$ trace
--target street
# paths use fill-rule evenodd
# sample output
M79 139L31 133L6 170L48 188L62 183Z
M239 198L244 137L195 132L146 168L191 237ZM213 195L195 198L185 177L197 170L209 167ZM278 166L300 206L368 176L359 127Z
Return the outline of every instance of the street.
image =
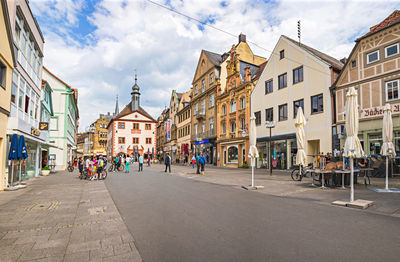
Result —
M399 238L400 222L399 218L356 210L327 205L316 204L312 201L292 198L280 197L246 191L235 187L202 182L164 173L161 166L155 165L138 174L136 169L129 175L122 173L111 173L106 181L106 185L121 215L134 239L139 252L144 261L326 261L397 261L400 254Z

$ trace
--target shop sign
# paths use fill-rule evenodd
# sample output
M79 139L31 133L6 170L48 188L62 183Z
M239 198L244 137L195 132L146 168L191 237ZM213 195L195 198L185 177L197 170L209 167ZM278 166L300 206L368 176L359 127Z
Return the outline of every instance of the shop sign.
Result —
M384 110L384 106L379 106L381 107L376 107L372 108L362 109L360 116L360 118L369 118L382 116L383 118ZM400 113L400 103L396 104L393 104L391 105L393 114Z
M40 122L39 125L39 130L48 130L49 128L49 123L47 122Z
M31 127L31 134L36 136L40 136L40 131L37 129L33 127Z
M196 141L195 142L196 145L201 144L211 143L210 142L210 140L208 139L204 139L206 140Z

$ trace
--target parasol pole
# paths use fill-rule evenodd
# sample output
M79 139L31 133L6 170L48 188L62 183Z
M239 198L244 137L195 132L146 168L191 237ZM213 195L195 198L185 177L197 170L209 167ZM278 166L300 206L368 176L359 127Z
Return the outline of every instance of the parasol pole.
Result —
M353 202L354 200L354 162L352 157L348 158L350 159L350 166L351 172L350 176L351 174L350 181L351 186L350 195L350 202Z
M386 156L386 171L385 186L385 190L389 191L387 190L389 190L388 183L388 171L389 173L388 166L388 156Z
M13 180L14 172L13 162L11 159L11 168L12 166L11 175L11 180L10 185L12 188L13 184Z
M254 162L255 158L253 157L251 158L252 166L252 185L250 186L254 187Z

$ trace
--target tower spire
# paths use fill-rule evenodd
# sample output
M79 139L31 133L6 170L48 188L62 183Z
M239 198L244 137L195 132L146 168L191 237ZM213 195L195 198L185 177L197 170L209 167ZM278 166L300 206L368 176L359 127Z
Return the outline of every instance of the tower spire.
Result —
M117 116L119 113L118 96L117 94L116 97L116 102L114 116Z
M137 77L136 68L135 70L135 82L132 88L131 97L132 95L131 105L131 109L132 111L136 111L140 109L140 89L137 83Z

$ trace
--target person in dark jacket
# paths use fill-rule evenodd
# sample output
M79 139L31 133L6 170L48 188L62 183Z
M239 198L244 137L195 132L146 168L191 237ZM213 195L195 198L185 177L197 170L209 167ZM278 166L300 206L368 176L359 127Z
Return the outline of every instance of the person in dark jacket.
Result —
M201 169L200 172L201 175L204 175L204 171L206 160L206 158L203 153L202 153L199 159Z
M168 152L165 158L165 172L167 172L167 168L169 169L169 173L171 173L171 159L169 155L169 154Z
M196 174L200 174L200 156L198 155L196 155L196 165L197 169Z

